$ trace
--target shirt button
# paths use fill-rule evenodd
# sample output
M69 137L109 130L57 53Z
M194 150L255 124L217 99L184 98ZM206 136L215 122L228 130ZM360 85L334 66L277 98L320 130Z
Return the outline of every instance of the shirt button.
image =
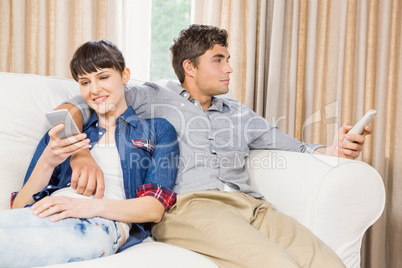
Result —
M104 132L99 132L99 135L102 135L103 133Z
M181 103L182 108L184 105L184 103Z
M213 138L210 134L208 137L209 140L213 140Z
M217 152L215 150L211 150L213 151L211 152L215 154Z
M185 92L184 97L188 97L189 95L190 94L186 93Z
M194 103L195 106L198 106L198 103Z

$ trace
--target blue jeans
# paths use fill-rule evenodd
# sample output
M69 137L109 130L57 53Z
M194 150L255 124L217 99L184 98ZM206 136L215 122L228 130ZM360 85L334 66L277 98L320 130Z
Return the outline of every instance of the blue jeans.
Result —
M117 252L121 239L120 229L117 222L97 217L90 219L81 219L69 218L56 222L51 222L50 217L42 219L34 215L30 208L22 208L24 209L0 210L0 267L30 267L87 260L101 257L111 255Z

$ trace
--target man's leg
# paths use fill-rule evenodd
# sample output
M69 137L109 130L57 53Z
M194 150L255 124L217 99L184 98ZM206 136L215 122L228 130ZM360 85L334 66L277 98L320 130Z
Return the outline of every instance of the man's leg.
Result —
M271 204L262 200L256 199L256 202L263 202L257 206L255 213L255 218L251 223L254 227L266 235L271 240L287 250L300 267L304 267L309 268L314 267L319 268L323 267L328 268L345 267L343 263L330 247L325 244L319 239L307 228L298 222L293 218L273 209Z
M221 267L279 267L283 268L292 267L299 267L287 251L269 239L262 233L250 225L250 221L254 219L254 204L242 194L223 193L218 191L201 192L179 195L177 203L170 212L165 214L163 220L152 228L152 235L159 241L185 248L199 253L211 259Z
M0 258L2 267L29 267L86 260L114 254L118 249L120 241L120 231L115 222L101 218L85 219L77 219L69 218L56 222L50 222L50 217L42 219L32 214L32 210L28 208L22 208L24 209L0 210L0 239L1 243L0 250Z

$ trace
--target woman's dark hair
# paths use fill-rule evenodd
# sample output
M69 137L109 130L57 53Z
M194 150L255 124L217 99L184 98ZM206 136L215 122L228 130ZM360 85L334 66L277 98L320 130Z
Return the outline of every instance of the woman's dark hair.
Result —
M82 45L76 50L70 63L70 68L72 76L78 82L78 76L87 73L95 72L99 69L108 68L112 68L122 73L125 68L125 61L121 51L118 48L118 47L109 41L105 40L99 40L95 41L91 41L87 42Z
M185 75L184 70L182 65L185 60L189 59L196 68L198 65L198 57L204 54L207 50L212 49L214 45L220 45L227 48L228 46L227 40L228 36L227 31L214 26L193 24L189 26L189 28L185 29L180 32L178 37L174 39L174 44L170 48L172 55L172 66L180 82L183 83Z

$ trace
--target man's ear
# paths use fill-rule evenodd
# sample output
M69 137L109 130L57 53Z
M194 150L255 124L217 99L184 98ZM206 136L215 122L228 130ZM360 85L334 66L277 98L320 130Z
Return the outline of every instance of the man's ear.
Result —
M123 71L122 76L123 80L123 84L126 84L130 79L131 73L130 69L126 67Z
M186 59L188 60L184 60L182 65L185 73L185 75L187 75L191 77L193 77L195 67L194 67L193 63L190 60Z

